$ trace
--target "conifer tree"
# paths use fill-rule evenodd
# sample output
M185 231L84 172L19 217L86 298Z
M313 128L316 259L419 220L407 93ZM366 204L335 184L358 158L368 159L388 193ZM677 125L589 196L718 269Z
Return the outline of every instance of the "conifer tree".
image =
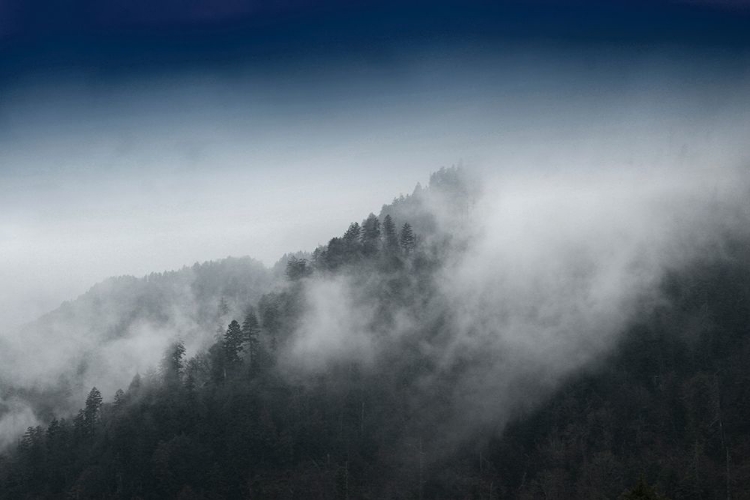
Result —
M256 364L259 345L259 339L260 325L255 312L251 309L247 314L242 325L242 333L243 339L248 345L248 349L251 365Z
M230 366L238 364L240 360L239 354L243 349L244 338L240 324L236 320L232 320L224 336L223 344L226 362Z
M124 407L126 401L126 397L124 392L122 389L118 389L115 394L114 399L114 408L116 409L120 409Z
M381 227L379 219L375 215L371 213L363 223L361 236L362 250L365 255L372 255L378 252L380 247Z
M385 246L388 252L393 254L398 253L400 246L399 238L398 237L396 227L390 215L386 215L384 219L383 226L384 240Z
M275 351L277 346L278 341L277 337L281 328L281 313L276 302L277 298L271 295L267 295L261 299L259 306L260 308L262 324L263 329L269 340L271 349Z
M336 269L338 267L346 261L346 248L343 238L335 237L329 241L325 254L325 261L326 267L330 270Z
M47 428L46 433L48 444L52 444L58 437L60 433L60 424L59 420L54 416Z
M130 394L134 394L138 392L140 390L141 386L141 375L138 373L136 373L130 383L128 389L128 393Z
M162 371L165 381L169 384L174 384L179 382L183 371L183 359L185 352L185 348L183 342L180 340L176 340L167 350L164 358L162 361Z
M73 426L74 436L77 441L82 441L85 437L87 433L86 414L84 409L80 409L77 414L73 419Z
M406 255L413 251L416 245L416 239L410 224L409 223L405 223L402 228L400 236L400 245Z
M83 416L86 432L88 435L92 435L98 422L103 399L99 390L94 386L87 397L85 404L85 408L83 412Z
M311 273L312 269L307 265L308 263L306 259L300 259L295 257L291 257L287 263L286 270L286 274L288 278L292 281L296 281L303 277L307 276Z
M349 225L349 227L343 236L344 250L351 261L361 250L361 242L360 242L362 230L360 225L356 222Z

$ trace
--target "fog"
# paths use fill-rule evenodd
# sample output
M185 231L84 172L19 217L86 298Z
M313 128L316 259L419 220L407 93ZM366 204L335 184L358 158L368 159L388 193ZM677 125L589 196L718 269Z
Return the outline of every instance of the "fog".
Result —
M244 100L242 78L119 83L99 88L77 75L57 94L48 89L3 99L0 159L4 180L0 190L0 332L3 384L31 391L43 391L65 383L65 377L80 368L83 378L53 409L74 410L91 385L98 385L107 401L135 375L156 367L168 343L182 337L191 356L213 338L215 327L242 313L239 299L227 318L200 317L189 271L171 287L167 319L148 318L120 325L133 303L126 301L73 310L71 321L64 309L33 327L25 325L111 275L141 276L232 255L249 255L270 266L286 252L309 251L412 187L442 165L462 164L477 176L480 193L470 212L459 215L428 198L442 230L465 240L467 246L446 262L429 315L447 314L451 334L419 347L438 367L415 391L415 398L429 398L443 375L463 366L452 396L459 407L472 409L447 421L451 435L488 425L500 425L523 407L543 398L562 380L613 348L619 335L641 310L660 302L657 285L667 269L712 253L725 233L747 228L746 138L750 136L747 70L706 57L690 64L664 53L610 61L605 52L557 59L534 52L511 55L490 72L486 59L463 62L451 75L451 58L402 63L394 72L398 83L379 92L366 70L341 86L325 87L326 77L312 83L303 98L276 109L297 87L270 92L279 81L259 82L261 95ZM331 279L314 278L306 287L308 311L286 355L299 371L314 372L333 360L354 359L375 370L383 344L414 336L420 321L403 310L385 339L368 330L374 311L347 275ZM2 440L38 419L20 397L0 402L8 413L0 421ZM254 281L253 299L275 286L268 277ZM201 299L213 315L222 290ZM330 96L343 88L349 91L341 99ZM106 287L92 290L92 302Z
M649 172L626 175L613 173L575 177L550 176L543 179L503 180L489 186L474 212L479 231L466 254L447 270L443 289L454 316L455 334L448 349L438 355L445 370L463 360L474 365L455 388L457 407L473 406L472 418L484 425L501 426L505 419L555 388L564 377L609 353L626 329L665 302L659 288L667 270L679 270L701 258L721 258L721 245L728 234L747 238L749 188L747 175L736 170L713 169L706 171Z
M292 379L304 381L337 363L355 361L369 375L389 377L389 356L407 356L413 339L418 339L417 356L409 362L429 367L411 389L416 420L425 428L439 428L438 435L428 435L430 456L437 459L470 437L501 431L507 422L539 404L568 377L593 366L611 353L628 328L644 320L656 308L670 306L660 287L667 272L683 270L702 259L721 260L727 237L748 239L750 223L750 178L743 168L682 168L602 172L480 174L478 197L466 213L445 210L445 199L428 190L422 203L439 216L441 230L461 240L447 256L435 282L437 291L425 306L393 304L395 320L383 333L372 285L354 274L314 277L305 286L307 310L300 321L284 365ZM441 414L438 401L450 398L450 415ZM420 428L414 428L411 439L426 432ZM435 328L427 336L424 328Z
M36 417L33 410L28 403L20 399L13 398L6 400L0 400L0 405L3 415L0 419L0 450L4 450L8 446L14 443L17 438L22 435L28 427L41 424Z

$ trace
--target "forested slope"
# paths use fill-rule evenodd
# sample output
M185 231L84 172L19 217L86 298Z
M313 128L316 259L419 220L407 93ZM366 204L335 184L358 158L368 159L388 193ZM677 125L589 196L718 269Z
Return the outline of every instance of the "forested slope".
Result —
M745 240L726 235L717 252L680 262L661 275L650 300L640 300L617 335L583 335L551 329L575 346L568 352L550 340L558 356L533 357L535 336L494 341L488 334L511 313L496 304L497 314L480 317L446 287L458 254L471 247L472 232L464 223L473 189L454 169L437 173L428 187L383 208L380 218L372 215L313 252L310 260L289 258L286 286L235 307L210 347L189 352L178 337L164 353L159 371L135 376L129 386L111 396L93 388L77 416L60 415L46 426L30 427L16 446L0 458L0 495L4 498L393 498L660 498L746 498L750 489L750 373L746 361L750 355L750 248ZM552 316L541 302L521 311L546 325ZM460 203L437 216L430 205L448 200ZM576 277L586 283L594 278L577 270Z
M223 260L198 264L175 271L151 274L141 278L125 276L108 279L94 286L84 294L36 320L23 325L17 332L4 332L0 340L0 448L4 443L6 425L18 421L38 419L47 423L55 412L67 412L77 407L94 384L111 396L120 385L128 382L138 368L144 371L151 365L156 365L163 351L178 331L186 344L194 348L205 346L210 341L217 326L231 314L270 290L275 279L270 271L259 262L249 258L228 258Z

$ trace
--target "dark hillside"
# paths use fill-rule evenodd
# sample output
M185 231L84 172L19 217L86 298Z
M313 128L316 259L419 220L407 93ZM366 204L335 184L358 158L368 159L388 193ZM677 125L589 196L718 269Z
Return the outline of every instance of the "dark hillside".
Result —
M750 254L747 242L728 239L721 254L696 258L670 269L658 282L658 300L642 300L635 315L607 348L591 348L596 357L566 350L563 355L583 357L580 363L548 356L550 367L537 367L535 359L506 339L491 344L492 318L503 318L505 304L496 305L500 315L473 318L444 287L451 256L466 249L468 233L449 233L452 221L461 221L471 193L454 169L433 176L429 187L383 208L316 250L308 261L303 255L287 257L285 286L259 297L237 291L243 282L229 273L203 286L233 299L218 316L207 307L203 322L222 321L221 331L210 345L186 357L184 343L176 340L164 351L158 371L135 376L129 386L111 395L92 388L77 416L60 415L46 426L30 427L16 446L0 458L0 498L289 498L308 499L691 498L749 498L750 485L750 331ZM430 203L435 198L456 200L455 219L431 218Z

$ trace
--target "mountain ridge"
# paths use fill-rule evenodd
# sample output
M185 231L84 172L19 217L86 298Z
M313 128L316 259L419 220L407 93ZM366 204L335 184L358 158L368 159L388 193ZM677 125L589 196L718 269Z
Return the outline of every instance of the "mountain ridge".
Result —
M160 369L137 375L119 390L92 387L76 417L51 418L48 427L30 425L16 447L0 457L0 497L181 498L620 498L741 498L750 483L746 453L750 394L746 389L750 310L750 241L742 230L706 225L716 214L696 204L695 192L669 200L684 220L672 227L670 213L654 218L647 203L634 212L650 214L635 227L628 218L607 218L620 210L619 198L606 190L597 218L560 228L557 221L587 212L589 197L570 207L523 194L465 204L465 194L458 195L459 207L432 185L364 219L310 254L287 255L284 284L236 308L221 298L204 322L218 328L202 348L189 349L184 339L172 337L160 352ZM604 220L629 239L598 240ZM458 171L450 168L437 179L452 178ZM662 208L661 191L650 202Z

